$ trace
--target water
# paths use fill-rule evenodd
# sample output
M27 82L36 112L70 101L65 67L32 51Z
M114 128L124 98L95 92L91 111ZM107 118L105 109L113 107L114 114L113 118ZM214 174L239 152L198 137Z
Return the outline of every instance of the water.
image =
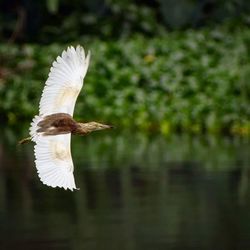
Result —
M50 188L40 183L34 168L33 145L16 146L15 142L20 136L7 129L0 140L0 249L39 249L43 250L58 249L114 250L189 249L250 249L250 189L249 180L250 172L249 155L250 143L246 140L234 138L193 138L189 136L173 136L169 138L158 136L147 137L142 135L97 133L87 137L73 138L72 149L75 167L76 184L81 190L73 192Z

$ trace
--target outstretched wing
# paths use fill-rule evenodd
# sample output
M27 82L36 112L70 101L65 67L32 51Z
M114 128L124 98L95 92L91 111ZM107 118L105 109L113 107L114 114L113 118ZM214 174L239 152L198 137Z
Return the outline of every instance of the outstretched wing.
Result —
M46 116L55 113L67 113L73 116L74 107L78 95L82 87L84 78L88 69L90 54L85 57L85 53L82 47L79 46L75 48L70 47L62 53L62 55L55 60L50 70L49 76L45 84L39 107L39 116L35 116L31 124L30 133L32 139L35 143L35 157L36 166L39 177L44 184L53 187L59 187L72 190L76 188L73 173L74 169L70 147L71 134L67 134L52 136L43 136L42 133L37 132L38 128L38 123Z
M36 139L35 151L36 165L37 170L40 180L45 184L52 187L58 187L71 190L76 189L73 173L74 168L72 160L70 146L71 134L63 134L65 135L47 136L38 136Z
M90 53L86 56L83 47L79 46L75 48L71 46L67 50L63 51L61 56L58 56L56 60L54 61L50 70L49 76L46 82L42 95L39 106L39 115L47 115L55 113L67 113L73 116L74 108L76 100L81 89L83 85L83 80L86 74L89 65Z

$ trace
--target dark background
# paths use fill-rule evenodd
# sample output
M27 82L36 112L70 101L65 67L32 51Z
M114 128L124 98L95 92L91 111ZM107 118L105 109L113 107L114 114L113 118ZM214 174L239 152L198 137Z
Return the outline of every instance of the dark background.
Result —
M1 23L0 32L1 38L6 41L19 42L37 42L41 43L62 42L68 42L80 36L96 36L100 38L111 39L130 36L137 32L147 36L156 36L163 32L171 30L193 28L198 29L210 25L215 25L227 21L237 24L242 23L249 24L249 18L250 2L241 0L231 0L227 1L223 0L201 0L197 1L187 0L176 1L172 0L136 0L138 1L126 0L119 1L113 0L106 1L102 0L88 0L84 1L76 0L69 1L49 0L45 1L19 0L2 1L0 4L1 11L0 18Z

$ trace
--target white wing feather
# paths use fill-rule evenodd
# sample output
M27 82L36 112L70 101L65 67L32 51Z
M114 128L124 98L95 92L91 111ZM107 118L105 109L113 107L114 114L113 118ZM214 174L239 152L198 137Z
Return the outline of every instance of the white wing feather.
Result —
M31 138L35 143L35 159L36 167L40 180L45 184L52 187L59 187L72 190L76 189L75 182L73 174L74 168L71 153L70 147L71 133L67 134L51 136L45 136L41 133L37 132L38 126L37 124L44 118L40 115L34 117L30 129L30 134Z
M38 174L41 181L45 184L52 187L58 187L71 190L76 189L73 173L74 168L72 160L70 148L70 144L71 134L63 134L65 135L47 136L38 136L35 147L35 161Z
M53 187L60 187L71 190L76 189L73 173L74 169L70 147L71 134L67 134L50 136L43 136L43 134L37 132L38 126L37 124L47 115L55 113L67 113L73 116L74 107L78 95L83 85L83 80L86 74L89 65L90 53L85 57L85 53L82 47L78 46L77 48L70 47L62 53L61 57L57 57L52 66L41 97L39 108L39 114L33 118L30 129L30 135L35 144L35 161L38 174L42 182L47 185Z
M75 48L69 46L67 50L63 51L62 55L57 57L57 58L53 63L47 80L43 91L39 106L39 115L47 115L55 113L67 113L73 116L74 108L76 100L81 89L83 85L83 81L87 71L89 65L90 53L85 57L85 53L83 48L80 45Z

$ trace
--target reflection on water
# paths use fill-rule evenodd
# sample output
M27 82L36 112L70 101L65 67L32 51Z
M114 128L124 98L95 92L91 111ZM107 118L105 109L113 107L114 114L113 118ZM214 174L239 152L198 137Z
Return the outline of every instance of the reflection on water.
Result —
M76 182L80 190L73 192L49 188L41 184L34 170L32 144L17 148L14 143L17 139L14 135L7 131L0 141L0 249L77 249L95 250L100 249L118 250L185 249L250 249L250 213L249 156L250 142L234 139L175 137L168 138L154 137L150 138L139 135L108 135L104 133L73 139L72 151L74 158Z

